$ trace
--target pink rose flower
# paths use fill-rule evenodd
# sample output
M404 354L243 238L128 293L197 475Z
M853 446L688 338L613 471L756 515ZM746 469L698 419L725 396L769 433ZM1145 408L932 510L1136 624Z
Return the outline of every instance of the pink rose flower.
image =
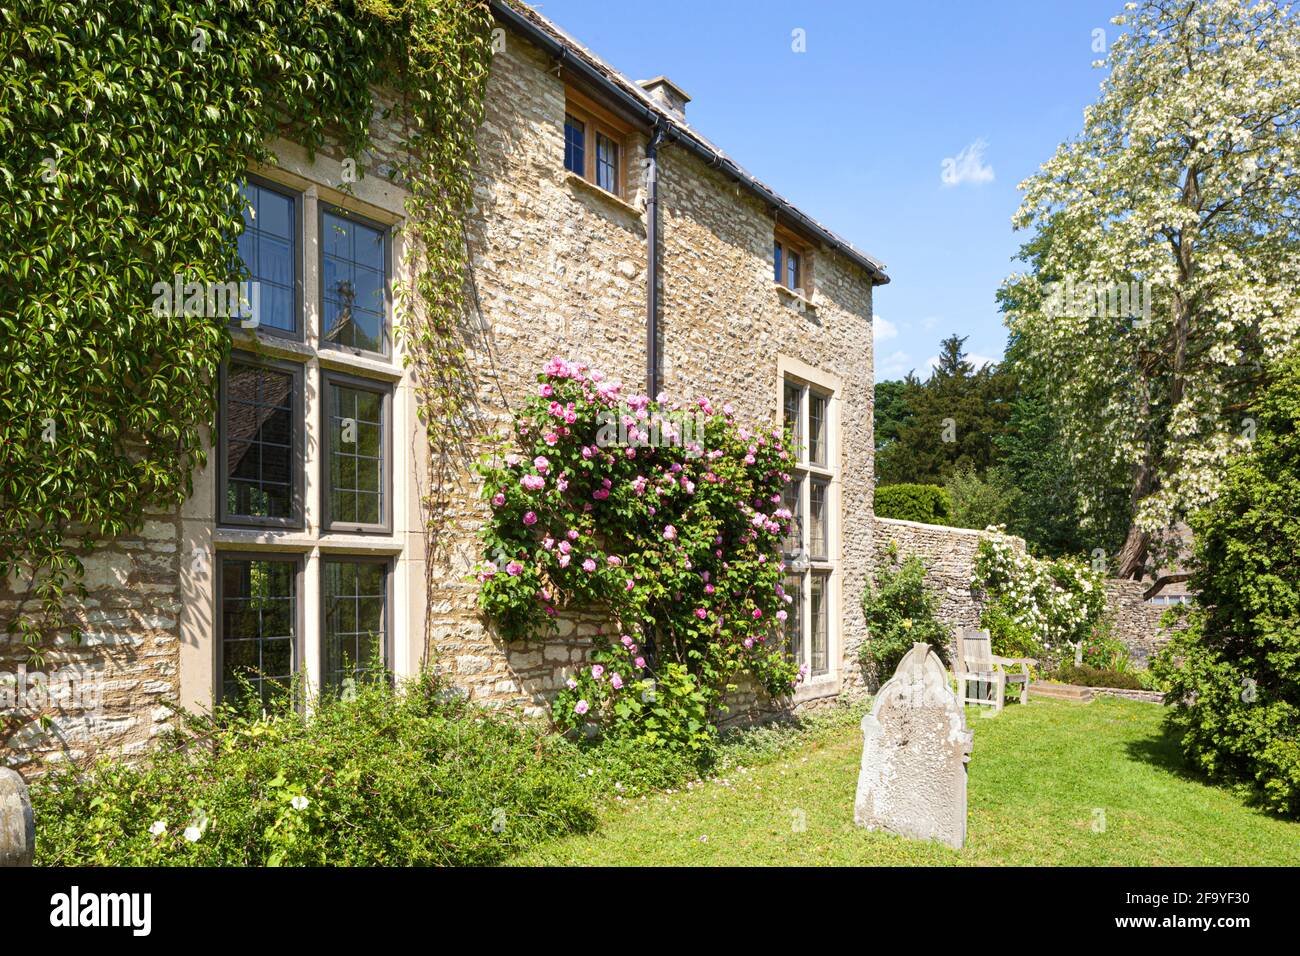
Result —
M543 456L537 456L533 461L534 466L539 474L545 475L549 469L549 460Z
M666 525L663 531L663 537L667 540L671 541L677 539L677 531L673 525Z
M700 607L694 610L695 615L698 619L703 620L707 617L707 611L704 607Z
M522 519L524 525L531 526L537 523L538 518L535 512L530 511L525 513Z
M589 704L585 699L580 699L575 703L574 710L576 714L581 715L586 714L589 709Z
M559 567L566 568L570 565L571 558L569 554L561 554L558 559Z
M611 567L618 567L622 565L622 561L620 557L616 555L609 555L606 560L607 565Z
M544 398L551 398L554 394L554 389L552 385L548 383L543 383L539 386L538 391L539 395Z
M516 561L512 561L507 564L506 571L511 576L518 576L523 571L523 565Z
M605 672L604 665L596 664L591 667L591 673L592 677L598 680L601 679Z
M611 686L616 690L623 688L623 681L621 677L618 673L613 673L610 679Z
M596 562L591 558L588 558L583 561L582 566L583 570L589 573L596 571L597 566Z
M634 659L635 666L639 669L645 669L646 663L644 657L639 656Z
M576 689L578 685L577 681L573 677L569 677L566 681L566 684L569 689Z
M532 491L536 491L542 489L545 484L545 480L541 476L535 475L526 475L521 478L520 483L525 490Z
M493 496L491 500L493 505L497 507L504 505L506 499L504 493L499 492Z

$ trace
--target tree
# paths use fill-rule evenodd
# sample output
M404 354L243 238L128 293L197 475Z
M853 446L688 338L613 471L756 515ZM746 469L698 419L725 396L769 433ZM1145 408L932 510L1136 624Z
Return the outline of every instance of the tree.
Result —
M920 381L910 371L906 378L901 380L886 380L876 384L873 416L874 420L874 441L877 457L897 439L900 427L910 419L912 413L908 401L908 395L914 390L920 387Z
M877 457L877 474L881 484L909 483L940 484L954 468L962 464L982 475L992 462L996 453L993 441L1005 425L1014 384L994 366L988 364L977 371L964 355L965 338L953 335L942 341L938 364L923 384L912 375L902 383L901 395L892 401L904 403L907 413L896 418L892 437Z
M1253 781L1273 809L1300 815L1300 525L1294 503L1300 499L1300 353L1287 362L1254 412L1260 427L1252 451L1231 461L1220 494L1212 506L1194 515L1195 556L1192 586L1198 598L1185 631L1175 635L1157 662L1156 671L1169 680L1170 724L1179 732L1188 760L1216 779Z
M1099 101L1085 111L1082 137L1062 145L1038 173L1022 184L1025 194L1014 224L1037 232L1022 252L1032 271L1010 276L1003 289L1009 325L1047 381L1046 397L1091 510L1104 510L1107 475L1117 464L1128 470L1130 520L1115 570L1123 577L1142 575L1155 535L1215 498L1228 457L1245 446L1254 426L1245 412L1265 380L1263 369L1296 342L1300 331L1300 202L1296 170L1300 160L1300 24L1268 0L1146 0L1113 22L1130 27L1112 47Z

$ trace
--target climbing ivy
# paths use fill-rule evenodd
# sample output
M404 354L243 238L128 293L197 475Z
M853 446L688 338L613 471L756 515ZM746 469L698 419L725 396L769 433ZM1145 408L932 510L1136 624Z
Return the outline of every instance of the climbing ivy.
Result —
M173 508L190 493L191 473L202 461L201 436L214 419L216 373L231 343L226 318L168 314L153 309L155 282L223 283L241 280L235 245L243 226L238 186L249 161L275 162L267 143L280 134L314 151L330 136L351 156L364 157L377 85L396 91L408 152L393 175L408 188L411 248L423 267L399 314L427 406L439 392L426 370L459 365L454 335L461 309L465 257L463 220L471 198L474 140L491 53L491 15L486 3L463 0L77 0L0 0L0 448L0 578L12 576L25 591L21 612L3 622L39 659L51 636L66 628L65 597L82 589L79 552L138 527L146 514Z

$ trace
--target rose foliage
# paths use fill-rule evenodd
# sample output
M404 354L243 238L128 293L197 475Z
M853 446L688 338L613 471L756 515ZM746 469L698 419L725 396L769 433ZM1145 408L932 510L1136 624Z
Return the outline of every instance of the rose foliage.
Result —
M613 629L596 639L592 662L571 676L553 704L553 718L562 729L590 728L669 746L701 747L713 730L710 724L741 675L748 675L772 697L787 696L802 676L785 654L781 633L790 599L782 589L781 542L791 515L780 503L791 459L786 436L779 429L756 434L736 423L730 405L718 410L705 398L687 407L630 394L598 372L556 357L539 376L535 392L515 414L511 453L479 463L492 516L481 533L485 559L478 572L480 605L509 639L539 639L558 631L558 617L567 609L600 611Z

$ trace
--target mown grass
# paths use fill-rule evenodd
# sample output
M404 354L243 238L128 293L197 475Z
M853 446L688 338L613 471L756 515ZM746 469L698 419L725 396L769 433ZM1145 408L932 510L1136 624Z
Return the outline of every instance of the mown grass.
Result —
M1038 700L986 720L972 708L968 720L976 735L969 779L968 847L962 851L862 830L851 822L861 741L857 726L840 718L799 736L796 747L762 747L734 750L715 778L672 792L606 802L595 832L546 842L509 862L526 865L1300 865L1300 823L1279 819L1249 806L1240 794L1204 783L1186 772L1175 741L1162 732L1160 706L1103 697L1088 704Z

